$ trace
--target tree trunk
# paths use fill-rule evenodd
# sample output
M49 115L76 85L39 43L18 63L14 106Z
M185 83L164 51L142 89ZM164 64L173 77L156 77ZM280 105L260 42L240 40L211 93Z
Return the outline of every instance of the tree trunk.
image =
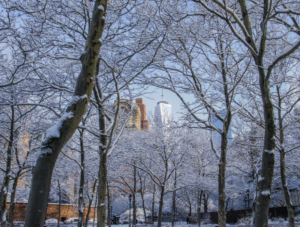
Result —
M252 222L253 223L250 223L254 225L255 221L255 212L256 208L257 192L257 184L258 181L257 176L253 175L255 176L254 182L255 180L256 183L254 183L253 188L254 193L254 197L252 205Z
M78 223L78 227L82 227L83 225L84 207L84 192L85 168L85 158L84 143L83 139L84 130L79 130L80 136L80 149L81 161L80 166L81 164L80 173L80 182L79 191L78 210L78 216L79 220Z
M201 208L202 198L203 190L198 189L198 202L197 215L198 227L202 226L201 225Z
M12 154L14 137L14 116L15 118L14 112L14 108L15 107L11 106L11 116L10 135L10 139L8 143L7 154L6 169L3 184L1 188L0 195L0 222L1 226L6 226L6 220L7 210L6 208L7 194L9 190L10 173L11 169Z
M280 88L277 84L276 88L278 96L278 119L279 123L280 143L280 150L279 148L280 156L280 168L281 180L283 191L284 196L288 212L289 222L289 227L295 227L295 221L293 207L290 196L289 191L287 184L286 175L285 153L284 142L285 142L284 133L283 121L281 112L282 110L282 99L280 93Z
M137 226L136 225L136 220L137 222L136 217L136 189L137 185L136 168L135 164L136 164L134 161L134 167L133 165L134 171L133 169L134 184L133 199L133 227Z
M159 206L159 212L158 221L158 225L156 226L161 227L162 221L162 215L163 203L164 193L165 187L164 184L161 188L161 192Z
M59 227L60 226L60 222L61 208L61 189L59 179L58 181L59 195L59 203L58 218L58 225L57 226Z
M142 202L143 209L144 215L144 221L145 223L147 219L146 210L144 196L144 190L142 178L139 174L140 182L140 191Z
M25 223L25 227L43 227L46 214L47 205L52 175L56 160L61 150L72 136L86 111L94 85L96 67L101 44L98 40L102 37L105 21L101 18L105 18L105 11L107 7L107 0L96 0L95 2L91 24L89 30L89 34L86 42L85 53L81 56L82 68L80 75L78 76L75 90L73 98L66 109L66 112L56 125L47 130L45 138L42 144L41 153L38 158L35 167L33 171L31 189L27 207ZM97 9L101 5L103 5L104 10Z
M227 140L227 131L225 132L223 132L221 136L222 141L221 144L221 154L219 166L218 183L219 187L218 188L218 196L219 194L218 201L218 223L219 227L226 227L226 213L225 206L226 208L225 199L226 199L225 192L225 180L226 164L226 160Z
M290 197L289 190L287 186L286 176L285 169L285 152L283 147L280 151L280 165L281 181L283 189L284 196L288 212L289 223L289 227L295 227L295 222L293 206L291 203Z
M13 223L15 207L15 198L16 192L18 181L20 175L20 171L18 171L14 179L13 185L10 198L10 203L8 219L8 227L13 227Z
M112 216L111 211L110 196L109 187L107 182L107 203L108 207L107 211L108 209L107 218L107 225L110 227L111 227L111 218Z
M86 215L85 221L85 225L83 226L87 227L88 225L89 216L93 200L96 188L97 180L94 182L92 194L92 197L89 201L88 209ZM94 219L95 217L95 207L94 209ZM93 223L94 225L94 220Z
M271 196L271 189L273 177L274 167L274 161L275 136L276 130L274 120L273 106L270 95L269 85L269 81L265 81L265 76L264 67L262 62L260 62L258 69L260 73L260 86L263 104L264 115L265 125L265 129L264 144L262 158L262 165L260 174L258 182L258 196L256 201L255 222L255 227L268 227L268 220L269 208Z
M153 193L152 208L152 213L151 217L152 219L152 223L154 223L154 212L155 198L156 186L154 183L153 189Z
M174 189L172 197L172 227L176 226L175 225L176 217L176 195L177 179L177 172L175 169L174 184Z
M93 227L95 226L95 218L97 217L95 217L97 205L98 203L98 190L97 190L95 202L94 209L93 222Z
M105 148L107 145L107 136L105 135L106 131L105 126L105 118L104 111L103 107L99 108L98 112L99 116L99 125L101 134L100 139L100 144L103 146L99 146L100 159L99 172L98 178L99 182L98 187L98 198L97 217L97 227L105 227L106 213L106 193L107 173L107 165L106 167L107 157Z

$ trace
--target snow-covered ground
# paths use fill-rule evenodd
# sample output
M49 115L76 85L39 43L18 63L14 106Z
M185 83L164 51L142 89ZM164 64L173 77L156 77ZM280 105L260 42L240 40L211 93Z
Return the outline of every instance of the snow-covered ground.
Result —
M269 227L288 227L288 221L281 218L278 218L274 219L269 219ZM249 224L250 219L248 218L244 218L246 219L240 219L238 223L234 224L227 224L228 227L253 227L253 226ZM195 224L188 224L185 222L176 222L175 225L177 227L196 227L199 225ZM156 227L157 223L153 224L155 225L147 224L148 225L142 224L137 224L137 227ZM77 227L77 224L65 224L61 223L60 226L63 227ZM214 227L219 226L216 224L201 224L202 227ZM112 227L129 227L129 224L121 224L119 225L112 225ZM296 220L296 227L300 227L300 218L299 216L295 218ZM172 227L171 223L162 223L162 227ZM52 227L57 226L57 224L49 224L48 227ZM22 225L13 225L16 227L22 227ZM88 223L88 227L92 227L93 225Z

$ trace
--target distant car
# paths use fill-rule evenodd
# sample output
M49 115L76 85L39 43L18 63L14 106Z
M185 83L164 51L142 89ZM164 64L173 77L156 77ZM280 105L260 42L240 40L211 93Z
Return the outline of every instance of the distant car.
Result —
M70 217L72 218L68 218L68 219L64 221L64 224L78 223L79 221L78 217Z
M51 225L52 224L57 224L58 222L59 221L55 218L50 218L52 219L47 219L45 222L44 227L47 227Z
M94 218L91 219L87 221L90 223L93 223L94 222ZM95 218L95 223L97 223L97 218Z
M58 220L55 218L50 218L52 219L47 219L45 222L45 224L53 224L58 223Z

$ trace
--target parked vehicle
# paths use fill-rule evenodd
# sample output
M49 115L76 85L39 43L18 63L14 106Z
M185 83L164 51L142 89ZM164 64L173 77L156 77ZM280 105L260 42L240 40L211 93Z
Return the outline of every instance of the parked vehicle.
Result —
M64 221L64 224L78 223L79 221L78 217L72 217Z
M89 220L88 219L88 223L93 223L94 222L94 218L93 218ZM97 223L97 218L95 218L95 223Z

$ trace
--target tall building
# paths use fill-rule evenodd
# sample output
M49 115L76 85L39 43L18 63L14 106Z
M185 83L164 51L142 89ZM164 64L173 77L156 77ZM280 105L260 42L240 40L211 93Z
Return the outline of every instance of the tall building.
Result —
M162 101L158 102L156 107L155 108L155 120L162 126L167 126L170 122L172 119L172 109L171 104L165 101Z
M213 113L211 121L214 127L215 126L217 128L222 130L223 132L223 123L224 122L220 121ZM214 142L220 143L221 141L221 136L218 132L214 131L213 134L213 138ZM231 141L232 140L231 125L230 125L227 136L227 141ZM224 118L226 117L227 111L225 110L221 110L220 112L219 110L219 115Z
M147 105L143 104L143 99L141 98L137 98L136 101L136 103L139 107L141 114L141 121L140 119L141 125L141 129L145 130L149 130L149 122L150 121L146 120L146 106Z
M130 116L130 118L128 122L126 127L129 128L135 128L139 130L143 129L144 130L149 130L149 122L150 121L146 120L146 107L143 103L143 99L139 97L133 105L129 99L121 99L120 105L120 109L123 111L128 113L131 109L131 106L133 110ZM114 109L117 104L117 99L114 104Z

